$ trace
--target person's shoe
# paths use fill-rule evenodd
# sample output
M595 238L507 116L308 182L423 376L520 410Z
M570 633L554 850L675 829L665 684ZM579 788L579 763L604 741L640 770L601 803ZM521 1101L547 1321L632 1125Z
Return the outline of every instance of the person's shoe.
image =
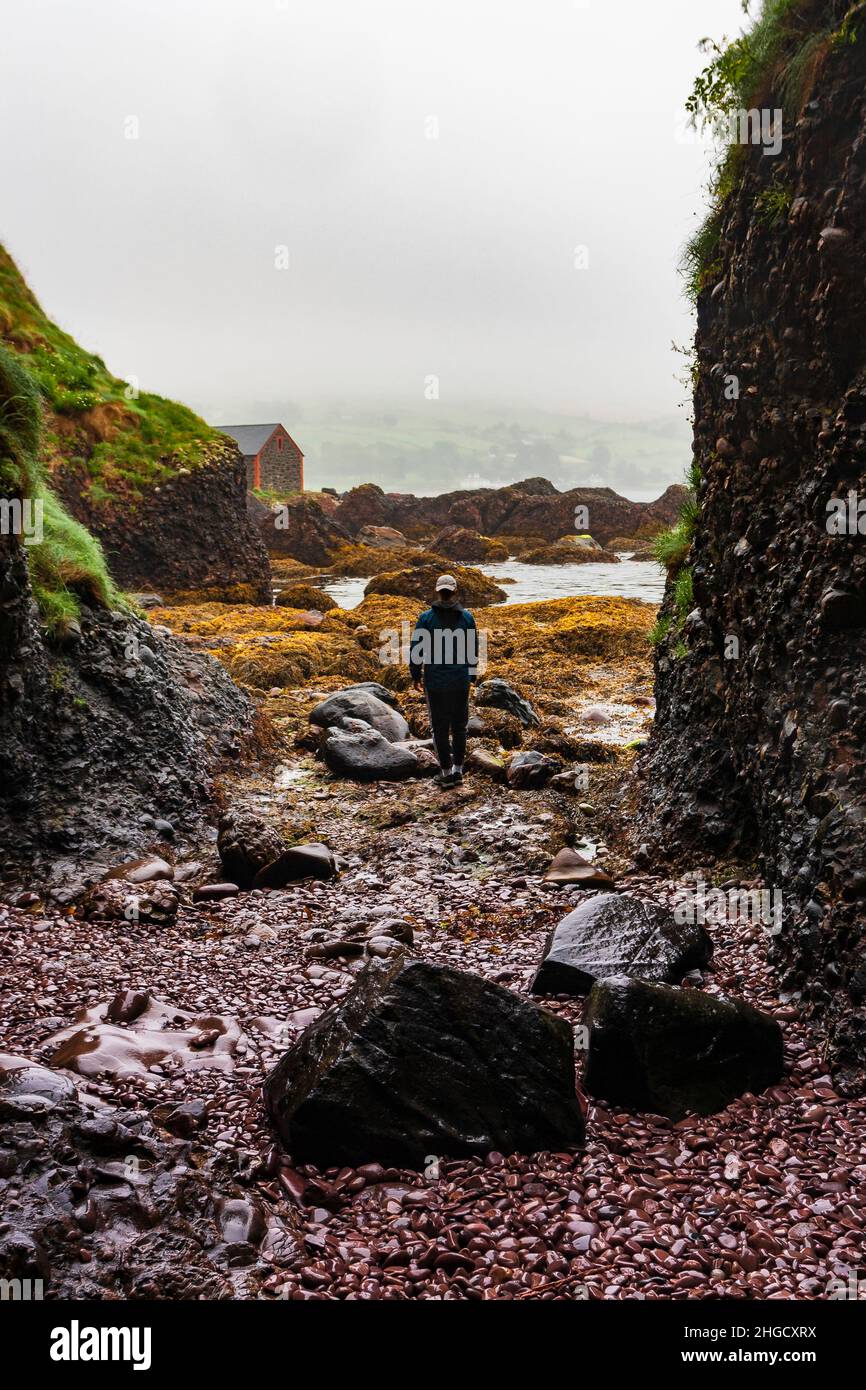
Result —
M451 772L452 784L456 785L463 782L464 778L463 765L453 765Z
M441 770L433 779L435 784L444 788L450 787L455 785L455 779L452 771Z

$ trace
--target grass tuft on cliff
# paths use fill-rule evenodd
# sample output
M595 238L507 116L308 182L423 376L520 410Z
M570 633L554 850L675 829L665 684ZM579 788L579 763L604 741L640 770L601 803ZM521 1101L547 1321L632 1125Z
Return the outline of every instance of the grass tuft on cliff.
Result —
M8 252L0 245L0 341L30 373L46 406L43 452L49 468L67 462L83 462L96 500L106 500L119 493L133 493L173 476L179 467L195 467L207 460L209 448L223 437L186 407L151 393L137 391L134 386L112 375L101 358L85 350L46 316Z
M38 388L30 376L10 353L0 348L0 485L5 493L17 495L32 495L40 478L36 462L40 439L41 406Z
M709 127L734 112L780 106L789 124L799 116L821 63L832 48L859 41L866 33L866 3L848 5L842 0L764 0L751 27L731 42L704 39L700 47L712 57L696 80L686 107L696 127ZM684 249L681 268L689 297L694 301L721 273L720 245L723 211L728 196L739 183L748 147L729 143L710 183L710 212ZM772 227L786 214L792 197L791 190L768 189L757 212L764 225ZM749 14L749 0L742 7Z
M123 602L108 572L101 546L89 532L70 516L47 484L39 460L43 405L38 385L10 352L0 346L0 490L5 498L22 498L42 506L42 538L24 547L29 563L32 590L44 625L52 634L62 634L79 615L82 600L107 608L121 606Z
M653 545L656 561L674 577L685 562L696 531L700 515L700 505L698 500L701 478L699 465L695 462L691 467L685 481L689 491L682 505L678 519L673 526L654 537Z

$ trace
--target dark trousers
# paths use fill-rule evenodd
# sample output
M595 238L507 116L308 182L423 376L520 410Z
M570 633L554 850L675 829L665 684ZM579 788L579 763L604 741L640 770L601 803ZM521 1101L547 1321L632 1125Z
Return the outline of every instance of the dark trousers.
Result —
M452 764L462 766L465 758L469 709L469 688L466 684L455 689L427 690L426 695L433 737L438 758L443 770L448 771Z

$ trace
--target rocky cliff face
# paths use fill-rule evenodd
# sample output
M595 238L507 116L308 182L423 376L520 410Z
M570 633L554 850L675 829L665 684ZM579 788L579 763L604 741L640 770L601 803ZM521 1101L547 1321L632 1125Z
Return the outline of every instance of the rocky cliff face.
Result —
M693 580L693 611L677 615L671 586L664 611L671 628L657 651L657 724L643 764L644 800L659 848L702 865L710 851L759 854L766 881L783 892L784 924L771 949L784 983L828 1028L832 1056L844 1077L862 1076L866 1052L866 870L863 847L866 783L866 337L866 39L854 29L823 43L801 108L792 110L779 91L768 91L759 104L784 110L783 152L775 159L754 148L745 151L738 183L723 206L717 257L698 302L694 453L700 469L700 517L687 561ZM841 21L848 5L824 4L820 18ZM832 499L845 503L845 524L827 523L839 509Z
M85 607L65 639L48 640L37 623L24 550L13 536L0 537L0 888L4 896L14 886L48 888L63 902L119 860L134 858L162 838L153 821L170 821L177 843L199 836L212 809L212 773L222 761L236 759L253 728L253 706L218 663L130 614Z
M650 530L670 525L675 520L687 490L673 485L655 502L646 504L629 501L608 488L580 488L561 493L546 479L532 479L504 488L460 491L429 497L384 493L380 487L369 483L353 489L343 497L333 519L353 535L366 525L393 527L412 537L428 534L433 529L457 525L488 535L537 536L550 541L575 531L575 509L580 505L588 508L589 524L578 529L590 531L602 544L617 536L633 536L644 527Z
M71 461L53 475L55 488L67 507L101 542L114 579L128 591L158 590L164 597L183 591L195 591L202 601L270 602L270 567L261 534L248 516L245 467L237 446L227 440L209 445L206 460L193 469L181 468L139 497L123 497L97 502L87 487L86 465Z
M0 485L3 495L3 525L0 529L0 892L4 897L16 887L51 891L64 902L117 861L136 858L156 841L196 841L211 810L211 776L222 759L236 757L253 729L253 706L217 663L135 616L110 582L99 547L77 522L67 515L48 488L41 463L43 410L40 393L26 370L7 351L0 351ZM15 522L15 510L24 498L39 508L39 526L26 530Z

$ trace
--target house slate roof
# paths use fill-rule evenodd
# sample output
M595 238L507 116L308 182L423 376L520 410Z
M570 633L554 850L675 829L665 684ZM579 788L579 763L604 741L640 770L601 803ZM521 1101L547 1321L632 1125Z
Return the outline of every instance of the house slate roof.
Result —
M242 454L246 457L256 455L279 426L279 422L267 424L249 424L245 425L217 426L215 428L235 439Z

